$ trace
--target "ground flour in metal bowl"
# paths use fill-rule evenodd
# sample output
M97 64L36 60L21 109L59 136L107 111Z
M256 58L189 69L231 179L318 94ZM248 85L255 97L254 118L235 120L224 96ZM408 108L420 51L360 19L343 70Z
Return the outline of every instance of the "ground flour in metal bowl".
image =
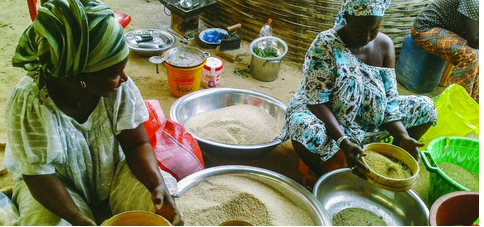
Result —
M280 134L280 130L277 126L275 119L269 114L262 109L258 107L250 105L236 105L227 107L198 114L191 117L184 123L184 127L189 131L200 137L217 142L228 144L241 145L250 145L267 143L271 141Z
M360 208L349 208L343 210L339 212L333 216L332 224L335 226L387 226L387 222L383 221L382 217L370 211Z
M211 176L186 192L177 199L177 205L180 211L185 224L189 226L216 226L226 221L235 220L245 221L257 226L314 226L314 223L309 215L278 191L265 184L247 177L234 175Z

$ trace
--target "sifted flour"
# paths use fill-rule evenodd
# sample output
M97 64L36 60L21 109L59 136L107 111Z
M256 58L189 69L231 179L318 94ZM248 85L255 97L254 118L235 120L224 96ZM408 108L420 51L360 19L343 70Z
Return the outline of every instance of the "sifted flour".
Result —
M364 158L369 168L378 173L386 177L396 179L404 179L408 178L412 176L412 172L406 164L399 160L395 158L386 156L381 154L374 151L365 151L366 155Z
M383 218L370 211L364 209L358 208L349 208L343 210L339 212L333 216L332 224L335 226L387 226L386 222L381 219Z
M226 221L235 220L245 221L257 226L297 226L314 225L313 221L307 213L278 191L267 185L260 182L243 176L231 175L221 175L208 178L189 190L177 199L177 206L186 225L191 226L216 226Z
M244 145L250 145L266 143L271 141L278 136L281 130L277 126L275 119L261 108L250 105L235 105L233 106L227 107L198 114L191 117L185 122L184 127L189 131L205 139L227 144Z
M465 187L471 191L479 191L479 173L475 173L471 172L460 166L456 164L448 162L439 162L437 164L442 171L454 181Z

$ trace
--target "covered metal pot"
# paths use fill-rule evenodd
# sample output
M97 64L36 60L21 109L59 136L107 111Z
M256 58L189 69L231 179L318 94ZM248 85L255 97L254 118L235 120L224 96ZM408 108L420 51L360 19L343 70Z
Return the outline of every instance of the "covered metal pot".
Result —
M174 36L167 32L161 30L151 29L143 29L131 31L125 34L127 44L129 49L138 55L146 57L163 54L163 52L174 46L176 40Z
M185 46L177 46L179 47L174 47L166 51L163 55L163 60L171 66L179 68L192 68L196 67L205 62L205 59L210 56L210 54L199 49L195 47Z

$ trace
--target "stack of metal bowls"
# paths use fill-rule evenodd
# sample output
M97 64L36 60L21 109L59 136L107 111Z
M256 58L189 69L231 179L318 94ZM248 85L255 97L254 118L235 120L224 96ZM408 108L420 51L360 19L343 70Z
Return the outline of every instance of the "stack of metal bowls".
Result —
M245 104L253 105L264 110L274 118L277 124L281 130L285 123L284 114L286 108L286 104L275 98L258 92L240 89L228 88L212 88L197 91L183 96L176 101L172 106L170 110L170 118L174 121L183 124L191 117L197 114L231 106ZM226 144L217 142L202 138L195 134L189 131L198 142L200 147L204 152L214 157L221 158L252 159L260 157L271 151L282 142L279 138L267 143L252 145L242 145Z
M176 41L175 37L171 34L167 32L161 30L151 29L141 29L128 32L125 35L127 45L130 50L139 55L145 57L149 57L163 54L163 53L174 45Z

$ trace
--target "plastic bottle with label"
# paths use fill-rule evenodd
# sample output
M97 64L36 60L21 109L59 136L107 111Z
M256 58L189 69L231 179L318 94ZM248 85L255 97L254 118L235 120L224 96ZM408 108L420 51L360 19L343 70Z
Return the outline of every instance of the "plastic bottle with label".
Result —
M260 37L267 36L271 36L273 35L272 26L272 20L273 19L269 18L267 23L261 28L260 33Z

